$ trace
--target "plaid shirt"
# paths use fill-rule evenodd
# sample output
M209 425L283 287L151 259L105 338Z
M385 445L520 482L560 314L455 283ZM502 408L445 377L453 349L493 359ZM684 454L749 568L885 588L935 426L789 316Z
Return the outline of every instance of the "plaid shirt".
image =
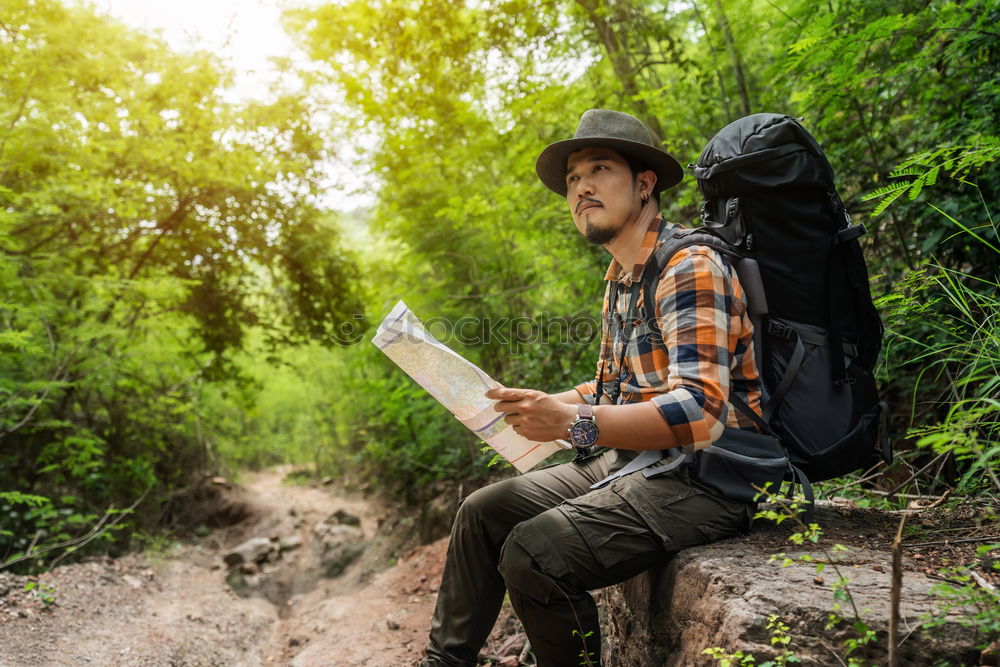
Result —
M656 320L663 337L651 332L645 322L637 321L626 344L622 340L622 327L611 327L609 301L613 282L620 283L615 311L623 316L628 311L629 287L641 278L646 263L661 243L659 235L677 227L657 217L646 232L635 266L628 273L613 260L605 277L608 283L603 306L602 340L596 381L576 386L577 392L593 403L598 381L604 382L602 403L609 403L617 384L621 392L617 403L653 402L679 441L696 449L705 448L721 436L724 426L757 431L752 422L728 402L733 391L759 414L760 410L760 388L752 347L752 327L743 290L727 257L706 246L690 246L677 251L662 272L656 291ZM644 304L640 289L637 308Z

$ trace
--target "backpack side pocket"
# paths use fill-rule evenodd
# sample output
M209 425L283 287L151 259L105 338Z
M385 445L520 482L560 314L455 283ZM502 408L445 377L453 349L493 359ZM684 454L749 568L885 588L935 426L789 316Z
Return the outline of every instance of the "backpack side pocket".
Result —
M776 491L790 469L789 461L777 438L769 435L734 429L727 427L720 439L708 447L695 453L691 471L693 478L703 485L730 499L753 503L761 487Z

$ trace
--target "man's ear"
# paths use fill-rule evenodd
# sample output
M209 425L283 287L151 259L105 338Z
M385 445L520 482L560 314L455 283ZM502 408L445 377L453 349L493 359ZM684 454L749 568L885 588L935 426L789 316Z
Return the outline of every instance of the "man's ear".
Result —
M637 174L636 179L639 190L647 196L652 195L657 179L655 172L651 170L645 170Z

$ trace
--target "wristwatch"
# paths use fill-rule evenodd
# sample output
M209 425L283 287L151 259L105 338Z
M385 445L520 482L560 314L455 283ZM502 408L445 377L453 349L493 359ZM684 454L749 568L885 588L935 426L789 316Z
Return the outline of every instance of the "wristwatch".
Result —
M599 437L600 432L594 417L593 406L586 404L578 405L577 419L570 424L567 431L567 439L577 448L587 448L595 444Z

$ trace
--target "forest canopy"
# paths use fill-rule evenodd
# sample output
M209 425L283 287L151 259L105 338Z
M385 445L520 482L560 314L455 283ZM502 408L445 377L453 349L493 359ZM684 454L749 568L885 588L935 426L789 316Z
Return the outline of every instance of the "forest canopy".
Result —
M401 297L422 317L479 323L452 342L493 376L513 385L560 391L593 374L595 331L566 324L597 320L607 256L578 237L562 202L534 178L534 159L547 142L570 136L583 109L618 108L640 117L682 164L692 163L714 132L742 115L769 110L798 116L826 150L848 210L869 228L865 248L888 337L879 377L893 413L900 480L933 458L942 475L909 480L921 490L1000 491L997 478L1000 341L998 291L1000 244L994 219L1000 120L1000 8L995 1L628 0L522 1L375 0L301 4L285 11L285 28L308 55L308 65L293 73L303 85L259 102L233 102L224 94L234 74L212 54L179 52L104 15L84 1L7 0L0 11L0 473L0 558L45 564L47 547L74 540L111 509L136 508L91 547L124 546L135 531L161 529L181 520L178 509L209 474L291 460L414 502L438 481L504 475L465 428L367 342L374 324ZM358 211L328 205L326 164L346 157L374 186L374 204ZM701 198L690 176L662 200L667 218L695 224Z

